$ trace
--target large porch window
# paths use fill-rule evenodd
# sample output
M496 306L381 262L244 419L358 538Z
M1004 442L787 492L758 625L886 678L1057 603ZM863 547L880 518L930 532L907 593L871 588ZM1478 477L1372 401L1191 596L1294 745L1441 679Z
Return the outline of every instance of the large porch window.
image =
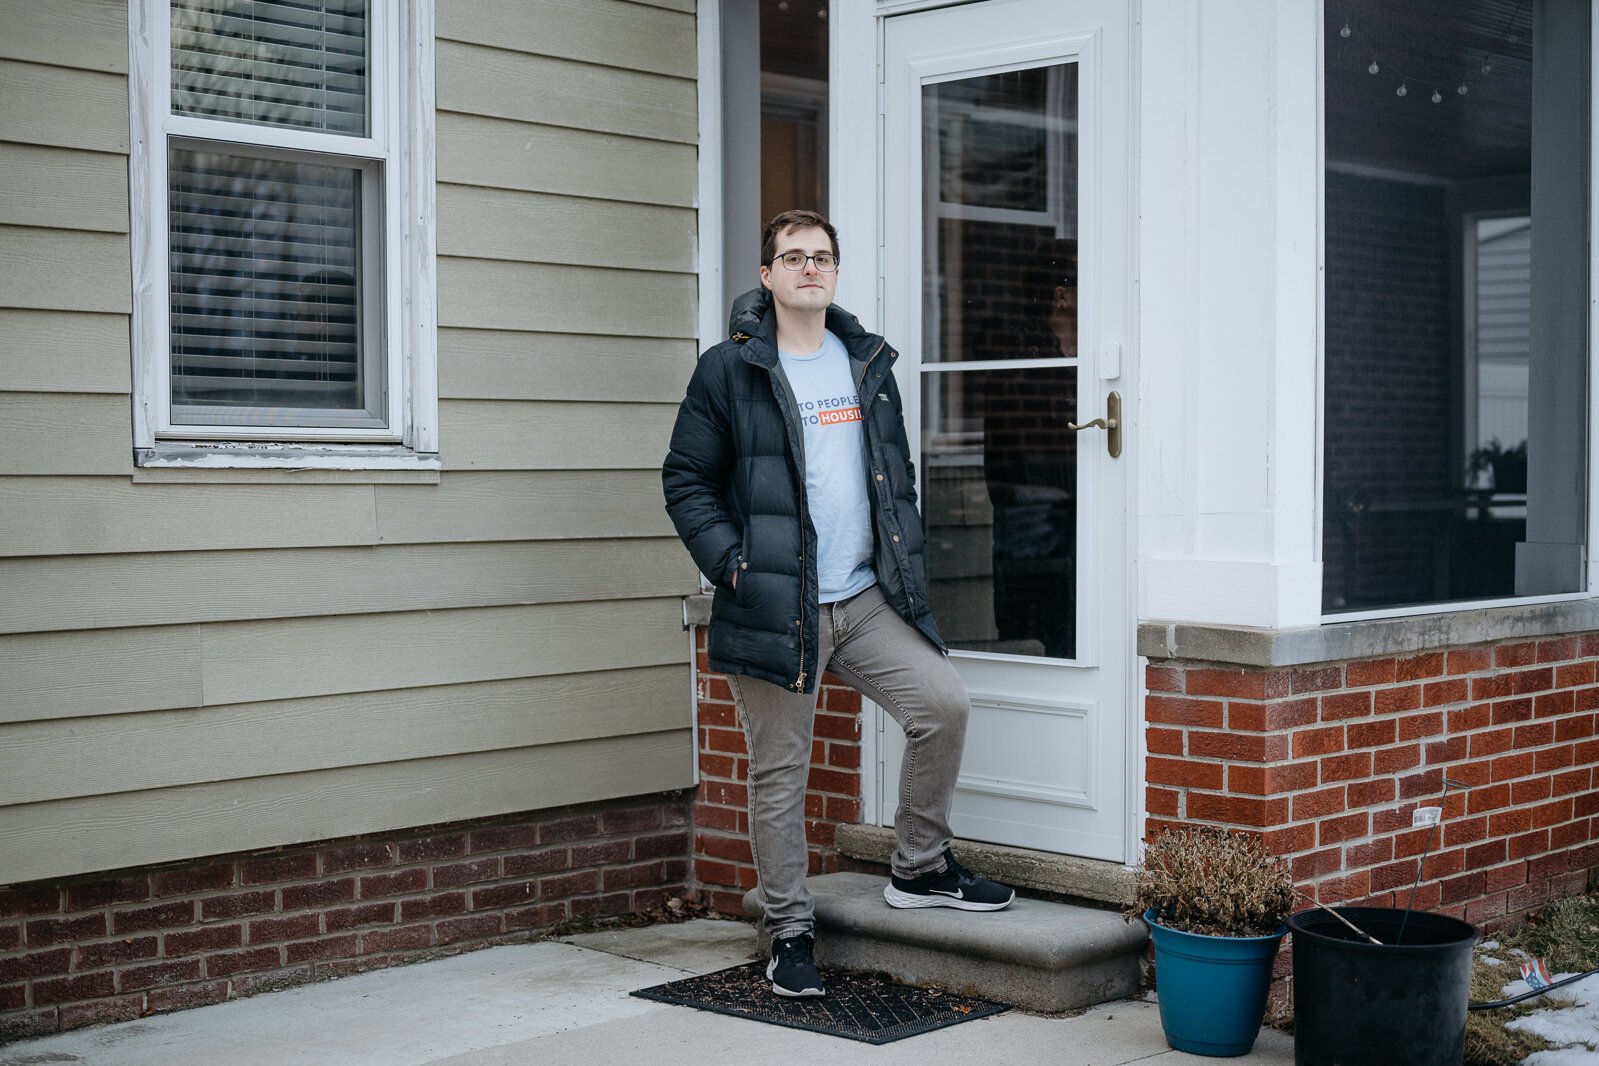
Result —
M1590 232L1591 16L1590 0L1414 0L1401 5L1379 0L1328 1L1325 8L1325 321L1324 610L1341 615L1459 601L1488 601L1586 591Z

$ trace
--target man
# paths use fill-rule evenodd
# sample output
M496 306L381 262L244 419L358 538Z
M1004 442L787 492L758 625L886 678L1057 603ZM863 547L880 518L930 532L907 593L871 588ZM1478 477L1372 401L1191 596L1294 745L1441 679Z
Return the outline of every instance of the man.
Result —
M929 611L922 530L898 391L890 371L897 353L832 302L839 262L836 231L819 213L789 210L765 224L759 289L736 302L734 336L702 354L681 406L662 473L667 511L699 568L716 582L708 645L710 666L729 675L750 752L748 788L752 844L766 926L773 939L768 976L779 996L819 996L825 992L813 958L813 905L804 883L809 864L803 812L819 676L828 669L893 715L906 732L891 880L884 893L890 906L999 910L1012 902L1013 891L967 872L950 853L949 809L961 758L969 702Z

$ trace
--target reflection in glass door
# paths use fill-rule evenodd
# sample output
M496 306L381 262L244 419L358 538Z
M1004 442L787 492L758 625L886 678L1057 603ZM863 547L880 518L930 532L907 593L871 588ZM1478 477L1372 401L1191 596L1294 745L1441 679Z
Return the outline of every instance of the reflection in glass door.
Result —
M921 455L933 610L952 649L1069 660L1077 658L1077 440L1067 423L1076 417L1078 388L1077 153L1078 65L1061 63L925 85L922 90L924 255Z

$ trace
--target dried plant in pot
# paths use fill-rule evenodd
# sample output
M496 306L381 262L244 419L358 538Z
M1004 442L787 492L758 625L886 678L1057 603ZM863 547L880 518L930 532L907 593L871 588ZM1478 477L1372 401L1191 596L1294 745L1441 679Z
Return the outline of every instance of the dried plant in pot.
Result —
M1219 828L1168 829L1147 845L1135 878L1134 898L1126 917L1141 916L1149 927L1155 947L1156 980L1163 1027L1169 1044L1176 1049L1209 1056L1242 1056L1252 1048L1263 1017L1273 961L1286 929L1284 921L1294 904L1294 887L1284 863L1269 856L1255 838Z

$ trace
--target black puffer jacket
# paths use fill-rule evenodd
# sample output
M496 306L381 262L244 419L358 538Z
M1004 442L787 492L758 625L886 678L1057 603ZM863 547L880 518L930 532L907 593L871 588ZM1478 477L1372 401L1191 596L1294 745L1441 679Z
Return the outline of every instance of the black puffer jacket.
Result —
M707 656L714 670L760 678L804 693L815 690L818 637L817 535L805 504L803 433L797 408L779 367L775 315L765 288L744 294L734 303L730 338L702 353L679 411L662 473L667 512L700 570L716 582ZM890 605L942 650L944 646L928 607L924 541L899 394L890 369L898 354L879 337L864 330L856 318L834 305L827 310L826 326L846 346L862 406L878 582ZM730 584L733 569L740 571L736 589Z

